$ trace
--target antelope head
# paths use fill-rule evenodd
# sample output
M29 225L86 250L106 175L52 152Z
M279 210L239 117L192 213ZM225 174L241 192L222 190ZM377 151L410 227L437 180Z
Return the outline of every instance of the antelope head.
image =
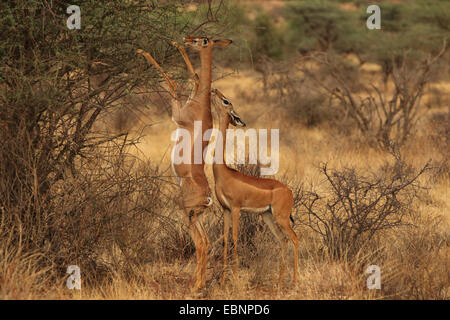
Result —
M210 49L213 47L219 47L223 48L227 46L232 43L232 40L220 38L220 39L213 40L209 39L206 37L185 37L184 40L185 45L191 47L197 51L201 51L206 49Z
M228 117L229 122L234 126L245 127L246 125L241 119L234 109L232 104L229 99L228 99L217 89L212 89L212 96L216 98L217 103L220 117Z

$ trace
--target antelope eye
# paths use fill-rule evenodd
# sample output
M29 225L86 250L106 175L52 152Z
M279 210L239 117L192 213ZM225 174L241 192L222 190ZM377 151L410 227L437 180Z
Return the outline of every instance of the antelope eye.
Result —
M228 100L224 99L222 101L224 105L229 105L230 104Z
M208 44L208 39L203 39L203 46L207 46Z
M196 39L194 39L193 42L194 44L198 44L199 41Z

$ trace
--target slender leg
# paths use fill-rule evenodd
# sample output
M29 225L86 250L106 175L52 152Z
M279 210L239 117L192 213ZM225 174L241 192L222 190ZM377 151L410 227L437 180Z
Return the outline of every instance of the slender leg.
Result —
M294 279L293 281L295 285L297 282L298 270L298 262L299 246L299 242L298 237L295 232L292 228L290 224L289 218L283 219L282 219L275 217L278 224L283 232L292 242L294 246ZM289 215L286 216L289 217Z
M223 286L224 285L226 272L227 266L227 262L228 242L229 231L231 220L231 214L230 210L226 209L224 211L224 243L223 264L223 273L221 281L221 285Z
M275 237L280 243L283 241L284 235L283 233L278 226L271 212L267 212L263 214L263 219L264 221L268 226L272 233Z
M177 89L175 82L172 80L168 74L164 72L164 71L160 66L148 52L144 52L143 50L139 49L138 48L137 53L142 54L151 64L155 66L162 75L168 84L169 86L169 91L176 101L172 105L172 116L176 118L178 116L179 118L181 111L181 102L179 97L176 91Z
M267 212L263 214L263 219L277 240L279 241L282 252L282 255L280 264L280 268L279 285L281 285L284 276L285 266L285 258L286 252L287 240L284 234L276 222L272 213L271 212Z
M198 81L198 77L193 67L191 62L185 51L184 47L179 45L178 43L174 42L172 42L173 45L177 47L181 54L186 64L188 69L194 76L195 78L195 75Z
M207 262L209 246L209 239L203 225L200 221L197 220L198 229L200 230L203 242L203 248L201 266L201 283L202 287L206 287L206 276Z
M178 100L178 96L176 92L177 87L176 86L175 82L172 80L168 74L164 72L164 71L160 66L148 52L144 52L143 50L139 49L136 52L142 54L148 61L158 69L169 85L169 90L173 97Z
M238 232L239 224L240 208L232 208L232 229L233 249L233 271L234 275L237 275L237 264L238 266L237 252Z
M280 270L279 281L278 285L281 287L283 280L285 271L286 259L286 253L288 240L286 239L284 239L281 244L282 253L281 256L282 257L281 262Z
M181 47L177 42L172 42L173 45L177 47L185 62L189 71L191 72L194 78L195 83L194 88L191 94L190 99L197 93L199 85L199 77L197 73L195 71L190 60L185 51L185 49L182 45Z
M202 283L202 270L203 256L204 248L203 250L204 245L201 233L198 228L198 225L194 222L189 223L189 228L190 234L194 242L196 250L196 267L194 275L195 275L195 280L194 285L192 290L195 292L196 291L201 287Z

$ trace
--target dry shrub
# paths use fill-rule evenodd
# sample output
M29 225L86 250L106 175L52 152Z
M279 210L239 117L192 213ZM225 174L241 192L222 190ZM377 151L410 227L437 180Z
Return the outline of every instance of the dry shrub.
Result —
M115 108L105 115L104 124L105 127L114 129L110 130L117 133L128 132L132 132L137 129L146 126L150 126L156 117L162 117L170 115L170 108L172 101L172 97L164 93L163 89L146 89L138 88L124 97L116 104Z
M59 239L57 246L52 248L51 253L62 252L62 265L69 263L82 265L87 269L96 272L99 265L110 266L117 269L125 265L140 263L149 260L153 253L151 244L153 240L160 210L170 201L163 198L162 193L163 183L159 176L158 169L139 162L119 149L110 151L106 159L102 155L97 158L92 158L83 163L81 172L74 178L68 177L58 186L54 196L55 208L59 214L58 229L54 231L55 239Z
M434 65L447 49L445 40L440 53L433 57L429 57L420 61L408 61L405 54L399 66L395 65L392 74L394 88L392 93L378 85L371 83L355 87L354 83L355 76L350 76L345 62L341 58L330 53L317 53L302 59L300 70L314 81L321 94L325 94L329 99L338 102L342 109L344 114L350 118L369 143L375 143L385 149L389 149L392 142L399 145L403 145L414 132L417 122L420 117L420 105L426 86L430 81Z
M325 163L320 167L320 171L324 177L326 182L325 191L321 192L312 187L308 190L297 192L295 201L306 212L301 223L320 235L327 250L332 258L347 259L355 256L361 249L365 249L380 231L397 227L405 223L405 217L414 212L413 205L421 188L417 180L429 168L428 164L416 172L397 155L393 164L386 164L378 172L362 175L353 168L346 168L342 170L330 170Z
M316 90L311 89L315 84L307 77L303 74L300 74L297 69L291 64L293 63L266 61L265 64L263 80L265 91L270 93L269 97L272 104L277 107L282 109L286 117L307 127L311 127L316 126L324 122L335 121L342 118L329 98ZM357 78L353 78L353 83L358 83Z
M40 258L32 260L38 270L51 270L52 279L56 285L62 285L68 265L78 265L81 269L83 282L98 284L118 273L126 278L133 277L137 266L156 261L170 261L181 258L189 258L194 252L189 236L179 225L173 197L175 187L170 177L153 164L138 159L128 152L133 143L125 138L120 141L115 140L102 144L97 151L79 159L75 164L77 169L74 175L68 169L61 180L50 186L45 198L31 191L18 207L8 206L2 207L2 218L0 226L0 239L8 239L13 246L23 248L24 254L31 252ZM15 262L5 259L6 268L10 268ZM24 205L34 209L24 211ZM23 258L24 264L29 258Z

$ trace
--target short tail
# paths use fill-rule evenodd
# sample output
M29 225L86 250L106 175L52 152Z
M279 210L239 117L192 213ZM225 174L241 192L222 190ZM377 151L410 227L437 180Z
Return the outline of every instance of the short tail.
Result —
M290 214L290 219L293 224L295 224L295 222L293 218L292 214Z
M207 197L207 203L204 205L207 207L211 206L213 204L213 200L212 197Z

